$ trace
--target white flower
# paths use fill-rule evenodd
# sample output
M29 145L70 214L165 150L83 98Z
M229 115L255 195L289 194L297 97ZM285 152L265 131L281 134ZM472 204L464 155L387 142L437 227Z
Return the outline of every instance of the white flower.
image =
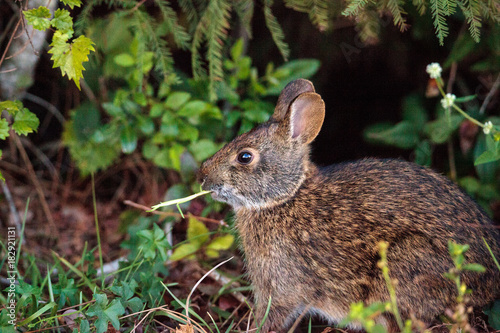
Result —
M441 76L442 69L439 63L432 63L428 65L427 64L426 71L430 76L430 78L435 79L440 78Z
M447 93L443 99L442 98L441 103L444 109L448 108L452 106L456 98L457 97L453 94Z
M483 131L486 135L490 134L491 130L493 129L493 125L491 121L486 121L488 122L485 122L483 129Z

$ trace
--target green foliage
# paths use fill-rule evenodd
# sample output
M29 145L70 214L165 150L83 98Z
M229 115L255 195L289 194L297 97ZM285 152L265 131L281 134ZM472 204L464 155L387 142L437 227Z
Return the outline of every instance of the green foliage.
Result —
M21 101L4 101L0 103L0 140L5 140L10 136L9 132L11 128L17 135L27 135L37 130L39 125L39 121L35 114L34 114L24 107ZM5 180L0 171L0 182ZM4 117L4 111L10 116L8 118ZM0 148L0 159L2 155L2 151Z
M469 128L476 129L473 134L476 138L475 142L463 134L459 133L461 140L469 140L473 149L469 148L464 154L466 159L474 159L474 166L479 179L467 176L457 181L472 196L491 214L490 202L500 198L500 193L496 179L496 175L500 169L500 117L487 117L480 112L477 107L470 108L467 112L457 105L475 100L475 95L456 98L452 96L454 101L450 107L445 109L442 104L446 98L443 89L444 83L440 77L435 81L443 98L436 108L436 119L431 120L425 106L424 100L417 95L411 95L406 98L403 104L403 120L397 124L381 123L372 125L365 129L364 134L366 140L373 143L389 145L404 149L412 149L415 162L422 165L431 166L433 146L450 142L461 127L465 129ZM450 57L456 56L462 52L455 51ZM475 117L480 118L483 122L478 121Z
M101 333L106 332L108 327L108 323L111 323L115 329L119 329L120 325L118 317L125 313L125 309L121 303L119 299L115 299L110 302L105 294L94 293L95 303L88 308L87 315L90 316L97 316L97 319L95 323L96 331L97 333Z
M489 316L488 317L488 324L496 330L500 330L500 300L496 300L496 301L491 304L491 305L484 309L484 313Z
M69 79L73 80L80 90L80 84L79 80L83 77L82 71L84 70L83 63L89 60L88 56L91 51L96 51L92 45L94 43L88 38L84 36L80 36L70 43L68 41L70 37L68 34L64 34L57 30L54 34L52 42L49 46L53 47L47 52L53 55L50 59L54 61L54 67L60 67L63 76L67 75Z
M230 234L215 237L209 242L211 234L206 226L192 215L188 221L187 238L186 242L176 247L169 260L176 261L185 258L193 259L195 254L201 249L204 249L204 254L209 258L215 258L219 257L219 251L228 250L232 245L234 241L234 236Z
M171 247L166 238L164 231L155 223L153 230L143 230L138 232L137 235L144 240L139 247L139 250L143 252L146 259L155 259L158 252L163 262L167 260L167 252Z
M38 30L45 30L50 27L50 20L51 14L48 8L44 6L40 6L40 7L25 11L24 12L25 17L28 23Z
M50 27L55 29L50 46L52 48L47 52L52 55L51 59L54 63L53 68L60 68L63 76L67 75L69 79L74 81L80 90L80 79L83 78L83 63L89 61L88 56L91 51L95 51L92 40L82 35L72 41L70 41L74 34L73 27L73 20L68 10L60 8L54 13L54 17L50 20L51 15L49 10L46 6L42 6L29 10L23 11L25 18L35 29L44 31ZM62 1L71 8L82 5L80 0Z
M447 23L447 18L455 14L457 6L459 7L465 18L469 26L470 36L478 43L480 39L480 29L482 26L482 21L488 19L495 23L500 20L500 11L493 1L483 0L471 0L467 1L451 0L419 0L411 2L420 15L425 15L427 7L430 7L435 32L440 44L443 45L444 39L448 36L449 30ZM377 16L370 14L375 12L381 14L387 11L393 16L393 21L402 31L407 29L405 6L409 6L403 1L397 0L379 1L349 0L342 14L348 16L354 16L358 19L361 30L372 29L379 26ZM365 34L372 36L373 33Z

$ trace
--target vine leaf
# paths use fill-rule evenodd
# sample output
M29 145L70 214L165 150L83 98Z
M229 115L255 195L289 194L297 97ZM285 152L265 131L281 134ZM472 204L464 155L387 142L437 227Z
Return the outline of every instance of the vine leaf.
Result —
M24 15L29 24L33 26L35 29L43 31L50 27L50 20L51 14L48 8L44 6L39 7L24 11L23 12Z
M63 33L68 33L70 36L73 32L73 21L68 10L58 8L54 14L54 18L50 22L52 26L53 27Z
M51 45L51 49L47 52L52 54L51 60L55 61L53 67L58 67L62 70L62 75L68 75L68 78L73 80L80 90L80 85L79 81L83 76L82 71L84 70L83 63L89 60L88 55L91 51L95 51L92 40L84 36L80 36L71 43L68 43L69 35L61 33L60 31L55 31Z
M34 114L24 107L23 109L16 113L14 117L14 121L12 125L12 129L19 135L26 135L35 131L38 127L39 121L35 114Z
M9 135L9 125L6 119L0 118L0 140L5 140Z
M76 7L80 7L82 3L82 1L80 0L62 0L63 3L68 6L72 9L76 6Z

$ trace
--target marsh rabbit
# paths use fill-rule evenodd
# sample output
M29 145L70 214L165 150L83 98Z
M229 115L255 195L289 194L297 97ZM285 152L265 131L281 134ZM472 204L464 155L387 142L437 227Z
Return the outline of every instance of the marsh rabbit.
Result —
M500 274L483 241L484 237L499 259L499 235L488 216L477 204L451 181L427 168L399 160L367 159L320 168L310 161L310 143L318 135L324 119L325 106L321 96L316 93L311 82L301 79L288 83L281 93L273 115L269 120L247 133L240 135L203 163L197 176L204 190L210 190L214 199L232 205L236 215L236 225L245 255L247 272L254 289L257 323L263 318L271 296L271 307L262 331L285 331L303 311L320 316L330 322L337 323L347 316L350 303L362 301L367 304L390 299L378 264L379 258L377 243L388 241L387 259L391 278L397 280L396 289L397 303L403 319L414 317L426 323L453 307L457 293L455 283L442 275L454 266L448 251L448 240L471 245L465 256L468 263L479 263L487 269L485 273L463 272L462 279L473 291L470 297L470 306L482 306L493 300L500 292ZM391 330L394 323L392 315L385 314L376 320Z

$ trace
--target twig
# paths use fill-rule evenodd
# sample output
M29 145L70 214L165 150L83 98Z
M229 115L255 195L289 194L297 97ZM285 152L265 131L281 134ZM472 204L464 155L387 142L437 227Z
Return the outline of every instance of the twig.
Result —
M50 210L49 206L45 198L43 190L27 154L17 134L13 133L11 135L19 151L28 171L28 173L35 188L39 197L42 208L47 219L49 223L52 228L52 232L58 237L59 233L52 216Z
M493 85L482 104L479 111L480 114L484 114L485 110L493 96L496 92L500 85L500 72L496 80Z
M456 167L454 149L452 140L451 137L448 141L447 146L450 171L450 177L455 183L457 179L457 174ZM457 62L452 62L447 88L447 93L451 93L454 82L455 82L457 70L458 66L457 67Z
M14 38L14 36L18 29L20 24L23 19L22 16L19 19L9 40L2 56L0 59L0 68L4 60L12 42Z
M5 198L9 205L9 208L13 217L15 226L18 234L21 234L22 224L21 219L18 212L13 200L12 196L8 187L6 181L0 181ZM23 239L23 243L25 243L25 239Z
M60 123L62 125L64 124L65 120L62 114L54 105L43 99L37 96L27 92L25 92L22 98L28 100L37 104L45 108L46 109L55 116L55 117Z
M191 323L189 316L189 305L190 299L192 295L200 283L208 276L219 267L226 263L234 258L235 257L231 257L220 263L214 267L201 277L193 287L191 291L186 300L186 302L185 307L188 324L192 324Z
M190 213L189 213L185 215L190 216L195 218L201 221L212 223L228 227L228 224L223 220L219 220L198 216L194 215ZM134 202L130 200L125 200L123 203L130 206L137 208L138 208L147 212L152 208ZM150 213L162 216L167 217L167 216L182 217L179 213L170 212L152 211Z

